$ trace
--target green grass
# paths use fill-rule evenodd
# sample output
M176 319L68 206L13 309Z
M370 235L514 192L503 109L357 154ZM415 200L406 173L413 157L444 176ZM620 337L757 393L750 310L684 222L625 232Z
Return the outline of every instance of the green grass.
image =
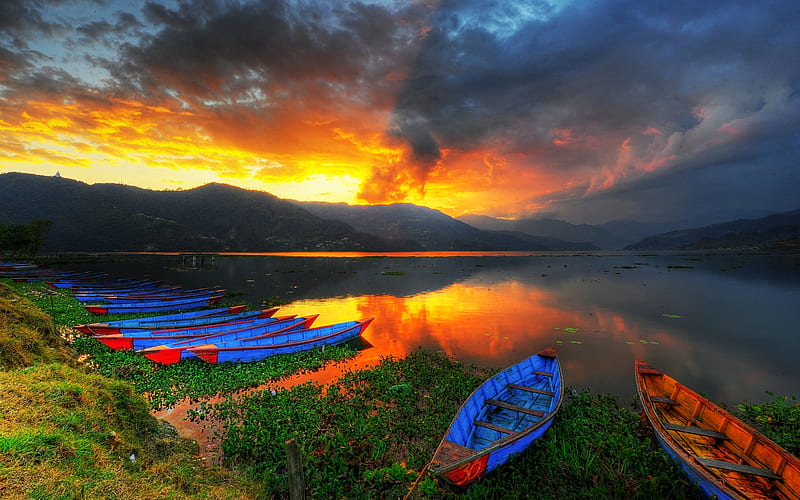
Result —
M138 392L146 395L154 410L169 407L184 399L196 401L219 394L227 394L254 387L304 371L320 369L324 364L354 357L357 351L345 346L329 346L324 351L318 349L310 351L270 357L253 363L226 363L215 365L198 360L187 359L173 365L159 365L135 352L114 351L91 337L78 337L70 344L78 354L88 355L90 363L103 375L131 382Z
M178 437L171 429L151 416L149 404L127 383L87 372L82 368L53 363L36 365L25 369L0 371L0 492L4 498L256 498L258 490L247 478L204 466L198 458L196 443ZM186 480L186 472L193 469L191 482ZM241 495L233 494L236 488L241 489Z
M777 396L769 391L767 394L774 397L773 401L762 404L755 404L743 403L737 406L740 413L739 417L760 429L762 433L796 456L800 456L800 404L795 396Z

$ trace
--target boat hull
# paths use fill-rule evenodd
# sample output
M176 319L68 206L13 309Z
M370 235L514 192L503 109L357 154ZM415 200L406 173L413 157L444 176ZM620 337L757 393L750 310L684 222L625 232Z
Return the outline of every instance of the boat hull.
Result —
M196 328L159 330L126 334L94 336L94 339L115 350L139 350L181 341L206 337L235 332L247 337L260 335L269 332L273 325L278 322L293 320L296 316L289 316L280 318L269 318L247 321L227 323Z
M139 351L144 356L160 364L174 364L183 359L197 357L189 349L195 347L211 346L215 343L257 337L278 335L289 331L309 328L318 315L298 318L293 317L278 321L261 329L256 330L250 329L209 335L198 338L185 339L174 342L161 344Z
M665 454L679 466L707 497L721 499L800 499L800 461L760 433L710 401L642 361L636 361L635 370L637 389L644 414L653 428L658 441Z
M209 363L216 364L226 362L233 362L237 363L257 361L273 355L304 351L323 346L342 343L360 336L374 318L361 321L353 321L304 330L293 331L267 338L247 339L221 343L212 347L194 347L187 350Z
M547 349L502 371L481 384L460 407L445 436L436 451L431 466L431 471L454 485L465 486L508 461L513 456L524 451L540 438L552 424L563 399L563 383L561 370L555 350Z
M205 298L166 302L159 301L134 304L92 304L83 306L88 312L99 315L108 314L135 313L140 313L170 311L198 308L208 306L221 301L222 295Z

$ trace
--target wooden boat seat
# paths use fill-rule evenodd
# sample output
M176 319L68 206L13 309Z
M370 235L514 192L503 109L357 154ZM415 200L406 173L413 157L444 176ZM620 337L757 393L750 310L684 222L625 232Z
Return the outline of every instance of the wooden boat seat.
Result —
M674 424L670 423L663 423L663 426L668 430L699 435L719 439L728 439L728 437L721 433L714 430L691 426L687 426Z
M535 370L531 373L538 375L548 377L553 377L553 373L549 372Z
M439 463L449 463L465 459L471 456L476 451L448 440L444 440L441 445L439 452Z
M669 405L676 406L674 405L679 405L679 403L669 398L655 396L651 396L650 398L652 402L663 403Z
M506 387L513 389L523 390L524 391L537 394L541 394L549 396L554 396L555 394L554 392L525 386L512 383L508 383L510 384L506 384Z
M512 435L518 432L487 422L478 420L474 420L473 423L477 426L482 427L503 433Z
M695 456L694 458L700 463L705 466L710 467L734 471L744 474L748 474L760 476L772 479L779 479L782 477L769 470L744 464L738 464L730 462L699 457Z
M544 416L546 412L531 409L503 401L494 399L487 399L485 402L488 404L518 412L540 417Z

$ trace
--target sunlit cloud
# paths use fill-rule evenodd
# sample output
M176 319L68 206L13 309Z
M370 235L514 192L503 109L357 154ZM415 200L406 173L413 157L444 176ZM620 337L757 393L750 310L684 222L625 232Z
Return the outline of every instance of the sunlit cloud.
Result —
M799 14L787 0L749 6L715 2L692 7L596 2L503 2L490 6L470 0L311 3L288 0L269 2L94 2L78 0L67 2L0 3L0 170L62 175L89 182L118 182L156 189L190 188L208 182L225 182L291 199L360 203L413 202L452 214L479 213L503 217L558 216L577 222L596 222L623 217L662 218L730 208L792 209L797 202L789 187L800 180L796 162L800 124L800 65L792 55L800 49ZM713 197L703 189L709 177L718 181Z

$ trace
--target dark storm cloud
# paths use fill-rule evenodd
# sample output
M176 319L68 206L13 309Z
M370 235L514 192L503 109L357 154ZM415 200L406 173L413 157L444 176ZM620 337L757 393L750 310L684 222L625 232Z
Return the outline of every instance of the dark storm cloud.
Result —
M517 29L493 30L478 2L444 1L436 13L431 32L420 51L394 113L396 133L435 159L443 148L469 149L481 144L503 144L507 153L536 153L530 168L558 171L606 167L618 160L618 147L624 143L634 157L670 157L675 169L711 167L749 149L761 149L762 156L752 159L770 171L769 157L783 152L758 146L765 137L761 130L785 136L798 128L798 96L800 37L800 4L792 1L751 2L672 2L668 3L608 1L575 2L547 19L531 18ZM741 135L714 149L707 144L720 140L720 129L739 119L747 130L727 129ZM574 140L568 149L553 146L553 132L567 129ZM639 179L620 168L611 183ZM798 144L788 139L781 144L797 151ZM589 137L594 141L583 145L579 139Z
M134 14L126 12L118 13L116 22L111 22L104 20L95 21L79 26L75 30L79 38L78 43L87 42L102 41L111 44L117 37L137 32L143 25Z
M0 4L0 37L13 37L19 39L29 36L38 35L49 35L62 28L61 24L45 20L43 13L48 6L62 3L56 0L3 0Z
M258 85L265 90L282 90L298 86L313 85L324 92L325 83L353 83L380 88L380 81L396 64L397 54L407 50L407 29L394 22L394 14L381 7L355 3L332 7L314 4L302 7L282 1L253 5L234 5L225 9L212 2L185 4L177 11L151 2L144 9L146 20L165 26L143 45L128 45L123 52L123 63L111 69L120 82L139 82L140 88L155 92L171 89L186 94L186 98L217 99L242 86Z
M432 135L451 146L464 146L500 131L515 133L514 126L525 121L531 125L517 133L519 142L543 140L554 126L578 126L588 131L628 131L658 125L685 131L697 124L692 108L713 93L723 99L736 99L735 106L751 107L770 83L798 77L796 58L789 49L797 47L799 31L795 29L797 19L795 3L759 4L744 8L731 3L670 3L669 9L652 8L648 2L577 2L549 21L532 20L505 40L480 24L480 10L464 8L464 0L442 4L432 33L422 47L408 86L401 92L396 113L401 127L410 115L414 123L427 122ZM455 30L451 9L464 18L477 17L476 22Z

